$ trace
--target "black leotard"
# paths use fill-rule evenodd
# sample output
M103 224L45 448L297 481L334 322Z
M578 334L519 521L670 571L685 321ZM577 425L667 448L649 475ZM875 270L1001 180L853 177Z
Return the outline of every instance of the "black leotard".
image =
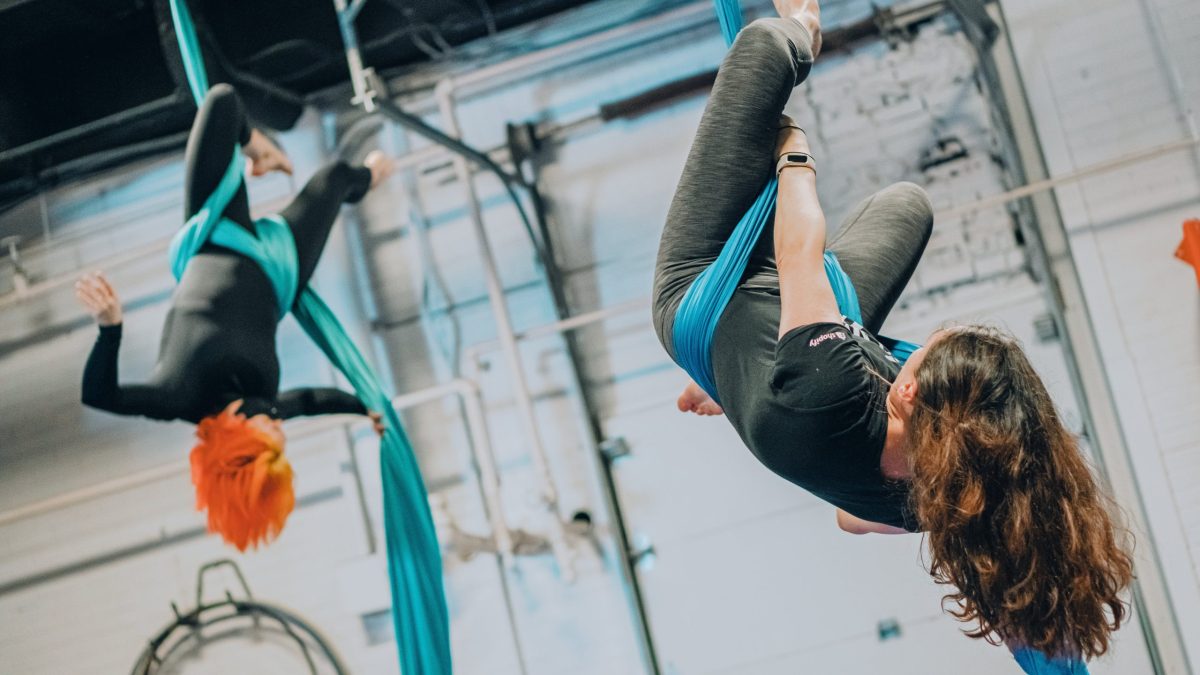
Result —
M193 422L220 411L233 400L244 399L241 411L249 415L264 413L278 418L322 414L367 412L357 397L337 389L317 388L278 392L280 371L275 346L278 313L276 295L269 279L255 261L210 243L192 258L176 289L164 327L158 360L151 376L144 384L120 385L116 373L121 326L102 327L84 371L82 401L89 406L123 415L141 415L156 419L181 419ZM341 204L360 200L370 185L370 171L338 161L319 170L300 193L281 213L292 229L299 254L299 286L307 285ZM245 145L251 135L239 100L230 87L218 84L210 91L198 114L188 143L186 217L198 210L228 167L235 141ZM252 227L244 184L223 214L244 227Z

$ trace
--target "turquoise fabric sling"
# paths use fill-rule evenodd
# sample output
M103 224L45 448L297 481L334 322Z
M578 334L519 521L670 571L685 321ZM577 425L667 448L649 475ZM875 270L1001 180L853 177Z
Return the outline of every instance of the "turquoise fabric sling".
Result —
M379 379L330 309L310 287L298 288L298 257L290 227L279 215L256 219L254 235L221 215L242 182L242 155L236 146L231 149L231 163L213 193L173 239L169 253L174 277L181 278L189 261L208 241L237 252L256 262L270 278L276 292L281 320L290 310L305 331L349 381L366 408L383 413L386 426L381 445L384 522L393 622L402 672L406 675L448 675L452 672L448 612L445 599L439 545L419 467L399 417ZM198 106L209 88L194 28L183 0L171 0L170 5L192 92Z
M711 350L714 335L720 318L745 274L751 254L769 219L773 217L778 189L777 177L771 176L759 196L734 229L715 261L700 274L688 288L677 310L673 326L673 344L676 361L713 400L720 403L712 369ZM851 281L832 252L827 251L824 256L824 267L842 314L851 320L861 324L862 318L857 294ZM722 33L727 44L732 44L743 23L738 0L714 0ZM880 336L880 340L902 364L920 345Z

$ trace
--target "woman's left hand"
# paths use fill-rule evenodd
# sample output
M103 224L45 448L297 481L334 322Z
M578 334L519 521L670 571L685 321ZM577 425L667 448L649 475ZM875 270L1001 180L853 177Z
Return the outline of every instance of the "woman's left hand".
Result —
M383 421L383 417L381 413L372 411L368 415L372 422L375 432L382 437L385 430L385 426Z

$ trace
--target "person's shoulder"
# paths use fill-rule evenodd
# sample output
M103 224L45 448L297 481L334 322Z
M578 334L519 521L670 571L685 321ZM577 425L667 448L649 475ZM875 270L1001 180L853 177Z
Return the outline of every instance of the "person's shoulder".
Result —
M789 331L780 338L777 344L777 353L785 351L798 351L802 354L809 353L805 351L823 347L830 348L842 342L852 341L853 337L847 325L843 323L819 322L799 326Z
M834 323L815 323L798 327L785 334L778 342L770 384L774 395L789 407L799 411L819 411L843 405L856 404L873 390L872 383L874 376L862 343L853 337L847 325Z

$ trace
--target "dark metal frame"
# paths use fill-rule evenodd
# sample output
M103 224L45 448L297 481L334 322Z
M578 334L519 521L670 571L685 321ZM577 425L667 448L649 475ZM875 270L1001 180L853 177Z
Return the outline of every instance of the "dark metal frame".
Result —
M254 600L245 579L235 562L227 558L201 565L197 574L196 607L187 613L181 613L174 602L170 604L175 619L151 638L132 669L131 675L151 675L183 649L198 649L214 638L202 635L203 630L240 618L248 618L255 630L263 630L262 619L269 619L275 622L283 632L294 640L301 652L312 675L318 675L317 663L313 659L313 647L339 675L347 675L348 670L327 640L313 627L285 609ZM235 575L246 598L238 601L227 589L223 600L207 604L203 602L205 573L221 567L229 567Z

